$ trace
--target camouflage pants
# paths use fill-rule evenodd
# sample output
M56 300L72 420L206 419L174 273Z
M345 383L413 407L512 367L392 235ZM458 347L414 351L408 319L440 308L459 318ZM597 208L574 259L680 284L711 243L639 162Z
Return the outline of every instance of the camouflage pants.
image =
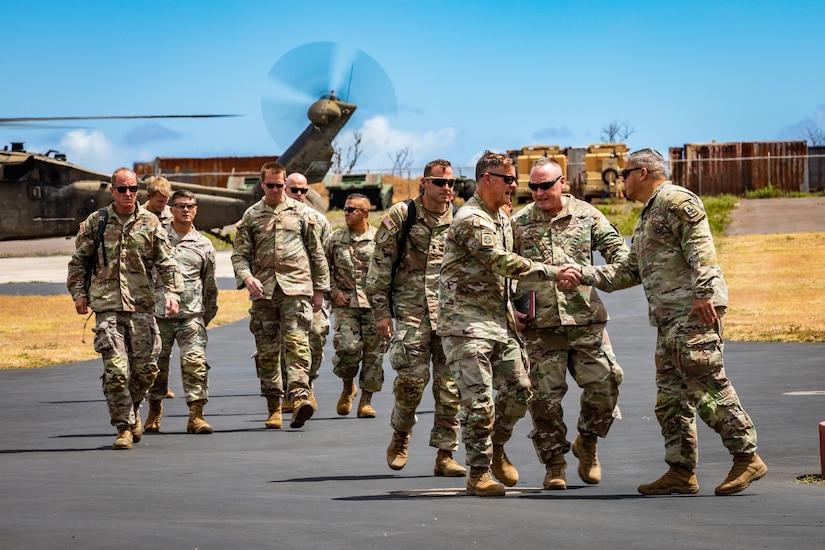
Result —
M570 443L567 439L567 428L563 419L562 401L568 389L566 378L568 370L582 391L577 428L579 432L605 437L612 425L623 372L616 361L604 323L590 325L557 327L527 331L523 334L530 361L530 377L533 394L529 407L534 427L530 435L541 463L545 463L559 452L566 453L570 451Z
M154 400L160 400L166 398L168 386L170 358L174 342L177 341L179 348L182 380L186 403L199 400L207 400L208 396L207 388L208 382L207 372L209 367L206 361L205 349L207 344L207 332L202 316L177 319L157 319L162 344L162 348L158 360L159 373L149 393L149 399Z
M473 467L490 467L493 443L502 445L510 439L515 423L525 415L532 395L527 370L528 362L523 349L515 335L511 335L506 342L484 339L452 336L444 337L444 347L448 364L458 386L464 411L462 418L462 437L466 452L466 465ZM498 392L493 396L494 388Z
M134 403L140 403L146 396L158 373L157 358L161 348L161 343L155 318L152 313L113 312L102 312L96 314L94 346L95 351L101 354L104 368L102 383L103 392L106 399L112 425L117 426L131 425L135 423Z
M261 384L261 394L265 397L281 397L285 394L281 374L280 357L283 352L287 372L287 384L286 393L289 398L307 397L309 390L309 369L311 354L309 346L308 335L312 320L312 310L308 296L287 296L277 287L271 300L261 299L254 300L250 312L250 329L256 341L256 371Z
M383 360L387 347L387 341L378 335L374 316L372 310L368 308L339 307L335 308L335 328L333 343L336 353L332 360L334 374L343 379L353 379L358 376L360 390L373 393L381 391L384 381ZM359 363L361 367L359 376Z
M318 378L321 366L324 356L323 350L330 330L329 311L326 307L321 307L318 312L313 312L313 316L311 328L309 332L309 344L311 352L311 357L309 373L309 377L311 383ZM288 379L288 375L284 356L282 354L281 359L281 369L282 379Z
M722 338L724 308L718 308L719 319L715 327L702 326L695 317L682 316L659 327L655 354L657 393L655 410L665 441L665 459L668 464L681 466L693 470L698 462L698 443L695 417L697 413L706 424L720 435L724 445L732 453L753 453L756 449L757 435L749 415L745 412L731 383L726 377L723 361L723 342Z
M430 378L430 361L432 361L432 389L434 400L434 422L430 434L429 445L442 450L456 451L458 447L460 398L455 379L447 366L441 339L432 329L428 316L417 326L399 322L389 345L389 353L391 365L396 372L396 378L393 385L394 406L390 421L392 428L401 431L410 431L418 420L415 414Z

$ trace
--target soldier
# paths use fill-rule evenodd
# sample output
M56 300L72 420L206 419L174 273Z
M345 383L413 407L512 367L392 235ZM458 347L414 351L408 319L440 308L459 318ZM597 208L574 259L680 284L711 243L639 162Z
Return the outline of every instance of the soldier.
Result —
M767 474L768 468L757 454L757 435L752 420L743 408L735 390L725 373L723 358L723 322L727 304L727 288L719 265L703 204L695 194L666 180L663 155L652 149L644 149L628 154L626 168L622 172L627 196L644 204L635 228L628 257L617 264L582 268L582 282L609 291L642 283L648 301L650 322L658 331L655 356L657 392L655 411L665 440L665 457L670 469L656 481L637 487L643 495L694 494L700 489L694 471L698 461L696 414L721 436L722 442L733 456L733 465L728 476L715 490L716 495L729 495L745 490L749 485Z
M568 370L582 390L577 439L572 444L573 453L580 460L578 472L584 482L594 484L601 480L601 468L597 454L597 437L605 437L612 424L623 373L614 355L606 330L607 312L595 289L583 285L567 292L552 283L522 281L518 283L517 296L535 292L535 318L522 322L528 315L516 311L517 325L522 334L530 361L529 373L533 395L529 406L534 428L530 435L540 461L547 466L543 484L545 489L566 489L566 463L564 455L571 447L563 419L562 400L567 391L566 374ZM593 251L598 250L608 262L617 262L627 256L628 250L624 239L599 210L587 203L562 192L565 182L561 167L553 158L543 157L535 162L530 172L530 186L533 202L513 216L514 251L531 260L561 267L572 261L582 265L591 265Z
M476 165L477 188L475 194L457 213L447 233L439 290L439 333L443 338L447 362L459 388L463 410L462 425L467 464L472 468L467 483L467 494L481 496L504 496L504 487L490 477L490 467L497 478L509 487L518 482L518 473L504 452L504 444L510 439L515 422L525 414L531 395L525 352L516 331L509 279L540 280L553 279L558 268L529 260L512 252L513 240L510 223L501 208L509 203L516 186L515 166L511 157L487 151ZM493 388L498 388L494 403Z
M320 309L314 312L311 329L309 333L309 341L311 353L311 360L309 373L310 383L310 400L317 411L317 404L314 392L314 381L318 378L321 365L324 356L323 351L330 329L329 310L324 304ZM286 180L286 196L305 204L316 221L316 226L322 245L326 245L331 233L331 226L325 215L306 204L306 199L309 188L306 177L297 172L289 175ZM285 398L282 407L282 412L292 412L293 406L291 400ZM288 379L283 354L281 359L282 379Z
M215 278L215 251L210 240L198 232L193 225L197 212L197 199L191 191L178 190L171 197L172 222L166 228L174 255L182 275L184 286L178 313L174 316L166 316L157 279L155 288L156 316L162 342L162 349L158 361L159 373L149 393L149 412L145 425L145 432L159 432L168 382L170 357L173 345L176 340L180 349L181 372L185 397L190 410L190 415L187 427L187 433L212 433L213 429L203 418L203 407L207 403L208 369L205 353L207 338L206 328L218 311L217 300L218 290Z
M172 221L173 216L168 204L169 198L171 194L171 187L167 179L162 176L151 176L145 179L147 187L147 201L143 204L145 208L158 217L162 227L167 228ZM170 387L166 387L166 398L174 398L175 394ZM168 375L166 378L168 385Z
M438 449L434 470L436 476L465 476L467 471L453 459L452 454L458 447L459 423L457 417L460 405L457 385L446 364L441 339L435 332L438 326L437 293L446 231L453 218L453 209L450 201L455 181L450 163L439 159L426 164L421 182L421 196L392 206L381 220L375 236L375 251L368 275L366 291L374 313L379 335L390 340L389 351L391 365L397 374L394 384L394 408L389 421L394 431L387 453L387 461L390 469L399 470L406 465L412 429L417 420L415 413L430 378L429 364L432 360L433 393L435 402L434 424L430 434L430 446ZM394 329L392 320L393 315L398 323Z
M365 290L367 274L373 255L376 229L369 224L368 218L371 207L370 199L363 194L355 193L347 197L344 208L346 228L339 229L333 233L326 246L327 259L330 267L330 296L335 309L335 330L332 342L336 351L332 361L334 374L343 380L343 390L337 404L337 413L343 416L349 414L358 389L354 381L361 365L359 384L362 392L357 411L357 418L376 418L376 412L371 405L372 394L382 390L384 376L382 364L387 341L378 334L374 316Z
M113 173L110 190L114 199L113 204L90 215L81 223L76 239L76 250L69 263L67 284L78 314L86 314L89 308L96 313L94 348L102 356L104 368L102 382L112 424L117 427L117 436L113 449L130 449L142 436L139 407L157 376L157 358L161 345L154 313L152 270L157 269L164 288L164 308L167 315L176 315L183 286L179 270L173 257L166 233L161 227L157 218L137 203L138 184L135 173L127 168L119 168Z
M284 352L288 375L286 397L294 402L290 428L301 428L315 411L309 399L310 386L309 371L311 358L308 336L312 321L312 313L322 307L323 293L329 289L329 271L314 217L307 207L285 195L285 168L275 161L262 165L260 180L264 193L262 200L247 209L238 225L232 258L238 288L247 288L252 300L250 327L256 342L256 370L261 383L262 396L266 397L269 414L265 424L267 428L278 429L282 427L280 399L285 394L280 367L280 354Z
M171 193L171 187L167 179L161 176L151 176L146 178L147 192L147 200L144 205L145 208L157 216L163 227L167 227L172 221L173 216L168 204Z

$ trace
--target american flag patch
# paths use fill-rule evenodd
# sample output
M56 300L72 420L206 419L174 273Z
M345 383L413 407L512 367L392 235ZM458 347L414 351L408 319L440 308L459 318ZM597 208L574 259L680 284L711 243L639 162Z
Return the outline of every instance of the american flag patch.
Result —
M387 214L382 218L381 222L388 231L393 231L396 227L397 226L393 219Z
M87 226L86 221L84 221L80 224L78 233L79 235L83 235L85 234L87 230Z

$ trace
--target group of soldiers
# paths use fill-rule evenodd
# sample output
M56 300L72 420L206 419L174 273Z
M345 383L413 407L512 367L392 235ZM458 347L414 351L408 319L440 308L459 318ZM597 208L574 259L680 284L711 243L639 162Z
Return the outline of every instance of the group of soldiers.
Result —
M530 410L533 426L530 437L546 472L543 487L552 490L566 490L566 453L578 457L578 474L585 483L599 484L602 474L596 446L619 415L618 401L623 372L614 355L606 329L608 315L595 289L611 291L642 283L649 303L652 324L658 327L656 412L665 438L667 474L638 488L641 494L697 493L696 413L719 434L735 460L729 476L715 491L719 495L738 493L768 472L756 451L756 433L723 369L722 332L727 296L702 203L692 192L667 182L662 155L648 148L629 154L623 175L629 197L645 204L630 246L598 209L561 191L566 183L560 165L549 157L537 160L529 173L533 202L511 216L517 176L509 156L486 151L476 164L477 193L459 209L453 205L455 179L450 162L439 159L426 164L418 196L392 206L374 228L369 224L370 200L362 194L350 194L344 207L346 226L333 232L325 216L303 203L309 188L306 178L272 161L262 167L260 181L264 196L238 221L232 259L238 288L247 288L251 299L250 329L256 341L255 366L268 412L265 428L282 429L282 413L291 412L290 428L301 428L317 409L314 388L334 310L333 373L343 380L336 412L349 415L360 387L357 418L375 418L370 398L384 386L383 359L386 352L396 373L390 422L393 432L386 454L388 466L397 471L406 465L417 409L431 377L435 409L429 444L436 449L434 476L467 476L467 494L499 497L520 478L504 449L517 422ZM207 401L206 326L217 311L213 248L192 226L198 207L192 193L175 191L165 211L149 198L158 216L138 204L135 173L122 167L112 175L113 205L91 215L80 227L67 281L79 313L96 312L95 348L104 358L103 388L117 434L115 449L130 448L141 436L140 404L149 397L146 431L158 431L168 384L169 355L174 341L179 343L190 433L212 433L202 414ZM561 405L568 371L582 391L576 438L569 442ZM455 460L461 434L469 471ZM593 251L601 252L607 264L593 266Z

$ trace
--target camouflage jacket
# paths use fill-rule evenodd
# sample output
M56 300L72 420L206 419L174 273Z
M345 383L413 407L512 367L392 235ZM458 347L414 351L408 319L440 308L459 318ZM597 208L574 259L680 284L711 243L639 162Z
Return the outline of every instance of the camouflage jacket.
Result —
M570 195L564 195L566 202L563 208L553 216L545 213L533 202L514 215L511 221L514 234L514 251L531 260L557 266L572 263L583 265L593 265L593 250L599 251L608 263L615 263L627 257L628 249L624 239L600 211L586 202L577 199ZM564 291L552 282L530 282L522 280L518 282L517 296L531 290L536 292L536 317L528 322L528 328L544 328L571 325L584 325L607 322L608 314L594 287L582 285L571 291Z
M666 181L656 188L642 210L634 230L629 256L619 263L583 269L583 282L608 291L629 287L641 282L648 300L650 321L653 326L662 325L675 318L689 313L694 298L703 299L712 298L714 306L727 306L728 293L721 269L717 262L715 250L706 214L701 200L689 190Z
M286 196L282 202L273 208L261 200L246 210L238 226L231 258L238 288L242 290L246 278L253 276L260 280L263 286L263 299L272 299L277 285L286 295L311 296L314 290L329 290L329 271L319 233L316 229L316 218L311 213L311 208Z
M357 308L371 308L366 291L366 282L368 270L371 262L375 245L374 238L377 229L370 226L366 232L360 235L351 231L347 227L334 231L326 245L326 254L330 269L330 295L333 299L339 290L349 297L348 307Z
M167 227L172 223L173 217L170 207L167 204L159 215L148 209L149 201L147 200L142 206L151 213L155 215L159 220L162 227Z
M194 229L185 234L178 234L170 224L165 228L168 233L173 255L178 264L183 279L184 289L180 296L179 311L173 318L186 318L202 315L207 326L215 316L218 310L217 302L218 290L215 277L216 261L215 250L210 240ZM161 281L155 280L155 316L161 318L166 318Z
M368 274L366 291L377 321L391 317L390 304L391 294L396 320L417 327L428 315L433 331L437 328L439 274L443 258L445 234L453 218L452 205L448 205L444 213L433 222L428 221L435 217L424 209L420 197L415 197L416 220L410 228L398 267L393 278L393 266L398 257L403 222L407 217L407 205L403 202L393 205L381 220L375 236L375 250Z
M515 332L510 279L539 280L553 280L559 268L525 258L513 252L513 234L509 221L503 212L490 210L477 192L457 213L447 233L439 290L439 334L443 336L458 336L489 339L504 342Z
M124 225L110 204L102 246L95 248L95 240L100 222L99 212L95 211L81 224L76 239L76 250L68 265L67 287L74 300L86 295L90 309L96 312L117 311L152 313L155 308L153 292L152 269L156 268L166 292L165 297L178 299L184 287L179 269L173 257L167 234L160 225L157 217L138 204ZM94 270L87 296L84 280L88 270ZM93 262L96 250L97 254L95 269Z

